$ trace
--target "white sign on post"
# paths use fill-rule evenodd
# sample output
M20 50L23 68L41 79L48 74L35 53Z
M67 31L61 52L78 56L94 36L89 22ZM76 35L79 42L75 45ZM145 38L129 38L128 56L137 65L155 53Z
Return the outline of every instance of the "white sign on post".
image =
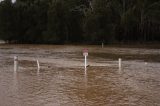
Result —
M83 49L83 56L88 56L88 49Z
M83 56L85 56L85 69L86 71L87 63L87 59L88 53L88 49L83 49Z

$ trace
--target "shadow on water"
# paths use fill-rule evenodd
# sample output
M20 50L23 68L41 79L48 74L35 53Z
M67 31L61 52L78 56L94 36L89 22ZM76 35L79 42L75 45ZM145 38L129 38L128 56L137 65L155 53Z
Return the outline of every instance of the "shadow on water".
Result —
M88 78L87 73L87 69L85 69L84 72L84 81L85 89L87 89Z

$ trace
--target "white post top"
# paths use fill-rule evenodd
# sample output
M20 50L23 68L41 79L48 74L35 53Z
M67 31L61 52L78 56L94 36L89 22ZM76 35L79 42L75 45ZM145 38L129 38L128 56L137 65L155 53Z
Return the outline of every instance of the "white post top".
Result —
M83 56L88 56L88 49L83 49Z
M14 56L14 61L18 61L18 56Z

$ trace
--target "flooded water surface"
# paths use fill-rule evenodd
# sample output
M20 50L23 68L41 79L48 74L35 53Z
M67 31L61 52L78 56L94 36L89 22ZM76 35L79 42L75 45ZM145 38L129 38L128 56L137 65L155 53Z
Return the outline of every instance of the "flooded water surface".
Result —
M102 48L99 46L63 46L41 45L0 45L0 106L160 106L160 49L134 48L128 48L108 47ZM86 71L84 68L84 58L82 54L82 50L87 47L89 51L88 62L88 66ZM18 70L14 72L14 56L18 56ZM122 58L122 67L121 70L118 66L118 58ZM40 70L37 69L37 60L39 60L40 66Z

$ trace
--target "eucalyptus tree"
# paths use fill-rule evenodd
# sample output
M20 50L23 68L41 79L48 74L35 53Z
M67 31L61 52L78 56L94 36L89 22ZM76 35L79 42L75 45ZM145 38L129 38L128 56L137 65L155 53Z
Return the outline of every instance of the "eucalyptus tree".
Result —
M49 40L53 40L49 42L53 42L62 43L67 42L77 42L82 40L83 28L83 19L84 15L83 12L83 8L85 4L85 2L81 0L52 0L52 2L48 11L48 27L46 33L47 39ZM49 39L49 38L53 38L54 39Z
M114 31L116 18L112 13L112 9L110 7L110 1L106 0L93 0L91 4L91 6L92 8L88 10L86 18L86 22L84 26L85 26L86 38L87 39L89 39L89 37L92 42L98 42L96 43L103 42L110 42L114 40L114 34L115 36Z
M9 42L13 40L14 40L14 13L13 15L14 11L13 5L11 1L12 0L6 0L1 2L0 3L0 39L2 39Z
M149 29L152 29L150 25L157 24L160 22L158 16L159 18L160 10L160 1L158 0L109 0L110 7L113 9L112 14L116 14L117 18L117 25L119 28L118 34L120 39L123 39L137 41L144 41L144 43L147 39L149 40L151 39L149 35L151 34L150 32L151 30ZM147 36L148 34L148 38ZM120 33L121 32L123 33Z
M140 15L139 18L139 26L140 30L139 28L141 35L142 35L144 40L146 41L147 39L147 35L146 31L147 32L150 30L151 26L147 27L149 28L146 27L152 23L153 24L160 24L159 13L160 15L160 1L158 0L137 0L136 9L140 14L138 15Z
M11 2L11 0L5 0L0 3L0 38L6 40L21 43L53 43L78 42L82 42L84 37L86 42L96 43L104 41L109 42L114 42L114 40L125 42L124 41L142 42L153 41L157 40L160 41L160 0L18 0L14 3Z
M17 38L20 43L38 43L43 42L43 34L46 30L47 24L47 13L49 5L50 0L27 0L29 1L23 0L17 0L15 4L14 4L17 11L16 18L17 16L17 30L18 36Z

